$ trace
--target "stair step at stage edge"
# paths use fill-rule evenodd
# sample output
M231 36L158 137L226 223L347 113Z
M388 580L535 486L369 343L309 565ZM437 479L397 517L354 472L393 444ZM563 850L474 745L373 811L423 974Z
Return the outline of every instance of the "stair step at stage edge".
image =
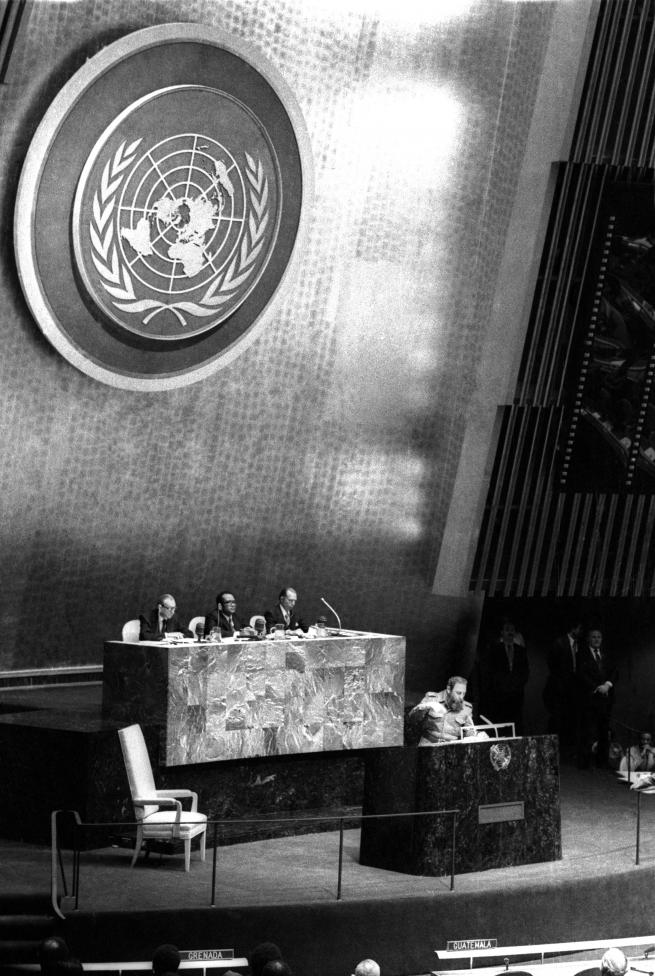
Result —
M50 892L20 893L1 892L0 897L0 916L9 915L52 915L52 905Z
M33 940L12 940L0 939L0 966L6 963L31 962L38 962L39 948L41 938Z
M42 892L13 894L4 892L0 896L0 964L3 973L7 972L7 965L11 963L37 963L39 946L43 939L57 932L57 921L53 914L50 895Z
M55 921L51 914L46 915L1 914L0 919L0 942L8 939L42 939L53 933L55 926Z

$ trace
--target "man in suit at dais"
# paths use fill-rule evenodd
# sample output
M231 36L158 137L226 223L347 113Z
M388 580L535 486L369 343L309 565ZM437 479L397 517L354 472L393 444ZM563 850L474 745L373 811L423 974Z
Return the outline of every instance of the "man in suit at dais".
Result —
M269 632L277 625L283 625L286 633L291 633L302 637L307 629L303 620L296 611L297 593L292 587L285 587L279 592L278 602L272 609L265 612L267 628Z

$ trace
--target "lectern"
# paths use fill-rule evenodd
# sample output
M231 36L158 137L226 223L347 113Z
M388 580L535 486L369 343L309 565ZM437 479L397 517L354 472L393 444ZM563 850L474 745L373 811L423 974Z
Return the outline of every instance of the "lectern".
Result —
M409 747L378 750L367 756L363 814L405 813L456 808L455 874L561 859L558 740L556 736L531 736L456 743L432 747ZM363 820L361 836L360 863L416 875L441 876L451 872L452 817L433 816Z

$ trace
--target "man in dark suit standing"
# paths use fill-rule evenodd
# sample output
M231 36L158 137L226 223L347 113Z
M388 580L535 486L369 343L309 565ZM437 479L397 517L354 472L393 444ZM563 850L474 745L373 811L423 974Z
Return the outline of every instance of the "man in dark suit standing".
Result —
M265 616L268 632L272 630L275 625L284 625L285 632L295 633L302 637L307 629L303 620L296 612L297 594L293 588L286 587L279 592L278 602L273 609L265 611Z
M610 721L614 698L614 686L619 675L613 662L602 648L603 636L600 627L592 626L587 633L587 639L579 653L577 672L577 677L580 700L580 719L578 739L578 767L587 768L594 753L597 766L607 766L608 756Z
M578 713L579 709L579 695L577 677L578 655L582 641L583 629L579 621L573 620L568 628L566 634L556 639L549 652L547 661L549 673L543 692L544 703L549 713L548 732L559 736L561 757L573 760L575 756Z
M479 659L480 713L494 722L514 722L516 735L523 735L523 704L525 687L529 674L529 669L526 648L521 638L517 633L513 622L505 620L502 625L500 638L489 645Z

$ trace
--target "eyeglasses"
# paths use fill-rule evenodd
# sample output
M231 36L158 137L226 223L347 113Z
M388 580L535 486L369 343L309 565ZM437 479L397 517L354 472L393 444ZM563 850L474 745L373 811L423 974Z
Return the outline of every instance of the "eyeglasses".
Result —
M164 604L162 604L163 609L171 611L175 611L176 610L176 606L175 605L171 606Z

